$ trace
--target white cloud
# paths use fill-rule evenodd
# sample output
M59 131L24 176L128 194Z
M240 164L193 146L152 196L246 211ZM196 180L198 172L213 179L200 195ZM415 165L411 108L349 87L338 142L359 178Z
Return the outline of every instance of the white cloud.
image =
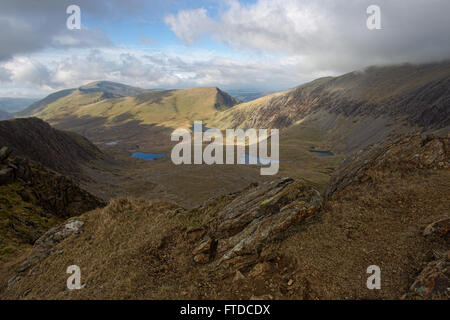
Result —
M214 30L216 26L212 19L207 16L207 12L203 7L198 9L190 10L183 10L179 11L177 15L169 15L165 17L165 23L170 26L171 29L184 43L189 45L194 43L201 35L205 33L205 30Z
M51 78L51 74L47 67L38 61L34 59L26 57L16 57L10 61L5 64L3 68L9 71L10 76L10 80L15 83L19 83L28 84L39 88L46 89L51 88L53 84Z
M48 93L65 88L77 87L92 81L103 80L115 81L146 88L183 88L201 86L218 86L224 89L251 88L261 88L265 90L282 89L311 79L308 74L301 74L296 68L297 61L293 59L239 59L216 55L200 50L192 54L153 52L141 50L110 49L106 50L83 50L59 55L54 53L51 58L44 61L37 56L25 57L18 57L0 66L11 75L9 80L17 87L24 87Z
M368 65L405 62L422 62L450 58L450 43L448 36L450 25L448 14L450 10L450 0L379 0L375 2L381 7L382 19L382 30L371 31L366 28L367 8L374 1L364 0L349 0L345 1L325 0L259 0L254 3L244 5L235 0L228 0L228 5L213 19L202 9L181 12L177 15L172 15L166 18L166 22L178 37L185 43L190 44L206 35L235 49L242 49L257 53L263 51L291 56L302 63L301 68L314 70L317 74L324 71L341 72L351 71Z
M0 1L0 96L11 91L27 94L47 93L64 88L77 87L90 81L110 80L148 88L173 88L203 86L219 86L224 89L253 88L263 90L278 90L297 85L320 76L335 75L376 64L430 61L450 57L450 43L448 35L450 28L450 0L376 0L382 12L382 30L370 31L366 28L366 8L373 0L258 0L245 4L232 0L228 0L215 12L209 12L206 7L179 11L165 16L164 22L187 47L165 47L162 52L155 51L165 43L158 38L154 43L143 35L139 37L149 51L114 47L103 31L87 29L68 31L65 26L65 8L71 0L41 0L38 6L30 6L27 0ZM79 0L80 7L93 18L109 22L125 15L144 20L160 11L169 12L176 0L145 1L141 0L103 1ZM207 45L211 50L202 50L194 45L205 38L227 45L230 49L216 49L208 40Z

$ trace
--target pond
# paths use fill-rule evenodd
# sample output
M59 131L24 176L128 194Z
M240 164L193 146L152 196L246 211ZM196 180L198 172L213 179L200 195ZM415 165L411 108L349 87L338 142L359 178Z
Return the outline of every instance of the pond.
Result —
M152 161L159 158L165 158L166 156L165 154L153 153L147 153L135 152L130 155L133 157L139 159L150 161Z
M310 150L311 153L320 157L329 157L335 155L332 152L328 151L322 151Z
M118 141L113 141L105 143L108 147L109 146L117 145L119 141L117 140Z

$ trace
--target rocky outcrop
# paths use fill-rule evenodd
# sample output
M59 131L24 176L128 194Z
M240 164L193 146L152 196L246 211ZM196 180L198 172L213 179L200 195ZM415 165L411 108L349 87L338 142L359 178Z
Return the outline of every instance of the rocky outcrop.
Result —
M12 152L12 150L6 147L2 147L0 150L0 185L3 185L11 183L14 181L14 168L12 167L7 166L3 165L3 163L9 156Z
M428 263L416 278L412 284L408 292L402 297L407 299L416 298L424 299L437 298L443 298L448 299L450 295L450 250L444 251L434 250L434 259ZM446 242L446 247L449 248L449 240L448 233L450 229L450 218L446 217L432 223L425 228L422 235L433 240L433 241L440 240Z
M9 148L3 147L0 151L0 159L4 158L0 163L0 186L10 184L16 182L26 187L27 191L23 191L21 197L26 201L32 201L48 212L60 217L69 217L77 215L93 209L105 203L81 188L70 179L51 170L39 164L24 158L6 158L11 152Z
M434 297L439 298L449 298L450 278L450 251L447 252L443 258L430 262L419 275L411 286L410 291L404 298L422 298L429 299Z
M394 172L408 172L419 169L443 169L448 170L450 167L450 140L448 137L444 138L432 135L424 136L418 134L414 134L390 139L385 142L373 145L354 153L345 160L334 174L331 179L326 191L326 196L328 197L350 185L352 185L366 181L375 180L377 176Z
M321 78L286 91L269 95L234 107L218 115L213 123L220 128L272 128L283 129L291 127L296 128L290 133L297 135L299 139L308 139L312 136L320 136L321 140L329 142L333 145L333 151L339 153L347 153L384 140L392 133L404 133L406 128L419 128L425 132L434 132L444 135L450 131L450 110L449 106L450 92L450 60L445 62L416 65L409 64L367 68L363 71L356 71L337 77Z
M239 195L217 212L214 219L208 226L206 236L201 240L193 251L194 259L197 263L208 263L213 261L217 265L232 265L240 267L253 264L258 260L259 254L265 242L271 239L275 236L279 236L291 226L317 213L321 206L321 197L318 191L301 181L286 178L281 180L262 184L258 186L254 186Z
M7 259L9 255L23 250L23 246L32 245L46 231L70 217L77 216L96 208L104 206L105 202L79 187L74 181L31 160L17 157L11 157L11 150L5 147L0 149L0 241L0 259Z
M9 279L7 287L10 289L20 281L23 277L25 272L34 266L42 259L50 255L62 253L62 252L55 250L55 245L60 242L72 236L76 236L81 234L84 222L79 220L72 220L60 226L52 228L36 241L35 245L30 254L25 261L21 263L18 269L18 273Z

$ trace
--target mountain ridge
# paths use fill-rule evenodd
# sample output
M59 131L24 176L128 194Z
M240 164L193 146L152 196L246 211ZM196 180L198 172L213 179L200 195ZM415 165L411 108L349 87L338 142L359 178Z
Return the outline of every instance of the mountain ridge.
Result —
M37 118L19 118L15 119L0 121L0 145L8 147L13 150L13 155L18 156L25 157L40 163L49 168L61 173L76 177L80 174L82 165L94 160L103 159L107 159L107 156L89 141L85 138L75 133L62 131L52 128L49 124L42 120Z
M348 152L382 140L395 131L404 132L413 128L420 128L426 132L437 131L445 135L449 132L450 124L450 88L450 61L418 65L407 64L392 66L370 67L362 71L356 71L337 77L320 78L294 88L238 105L220 114L209 125L224 128L268 128L289 129L288 135L296 131L308 130L308 128L318 129L334 147L336 152Z
M42 119L59 129L77 132L97 143L103 143L119 139L124 140L124 136L137 137L142 141L149 140L148 137L156 126L169 129L183 127L189 128L194 120L205 120L213 117L217 114L237 104L239 101L216 87L201 87L185 89L167 90L147 90L131 96L125 96L111 95L102 91L103 86L98 90L98 84L94 83L86 89L71 89L53 94L34 104L24 114Z

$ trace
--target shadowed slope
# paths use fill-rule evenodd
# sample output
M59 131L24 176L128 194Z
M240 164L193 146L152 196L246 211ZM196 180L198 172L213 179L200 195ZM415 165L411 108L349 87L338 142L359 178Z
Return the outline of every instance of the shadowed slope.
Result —
M107 158L100 150L85 138L72 132L66 132L54 129L47 123L37 118L20 118L18 119L0 121L0 145L9 147L13 150L15 155L22 156L38 162L56 171L74 176L79 170L82 164L92 160Z
M338 77L323 78L280 93L273 94L256 100L241 104L220 114L210 122L210 126L253 128L277 128L282 129L297 125L298 130L292 130L288 135L299 131L312 129L317 130L324 136L324 140L332 144L334 150L347 152L382 140L396 130L404 131L412 127L419 127L426 131L436 131L446 135L450 127L450 62L419 65L406 64L397 66L371 67L359 72L354 72ZM302 139L301 135L296 138Z

